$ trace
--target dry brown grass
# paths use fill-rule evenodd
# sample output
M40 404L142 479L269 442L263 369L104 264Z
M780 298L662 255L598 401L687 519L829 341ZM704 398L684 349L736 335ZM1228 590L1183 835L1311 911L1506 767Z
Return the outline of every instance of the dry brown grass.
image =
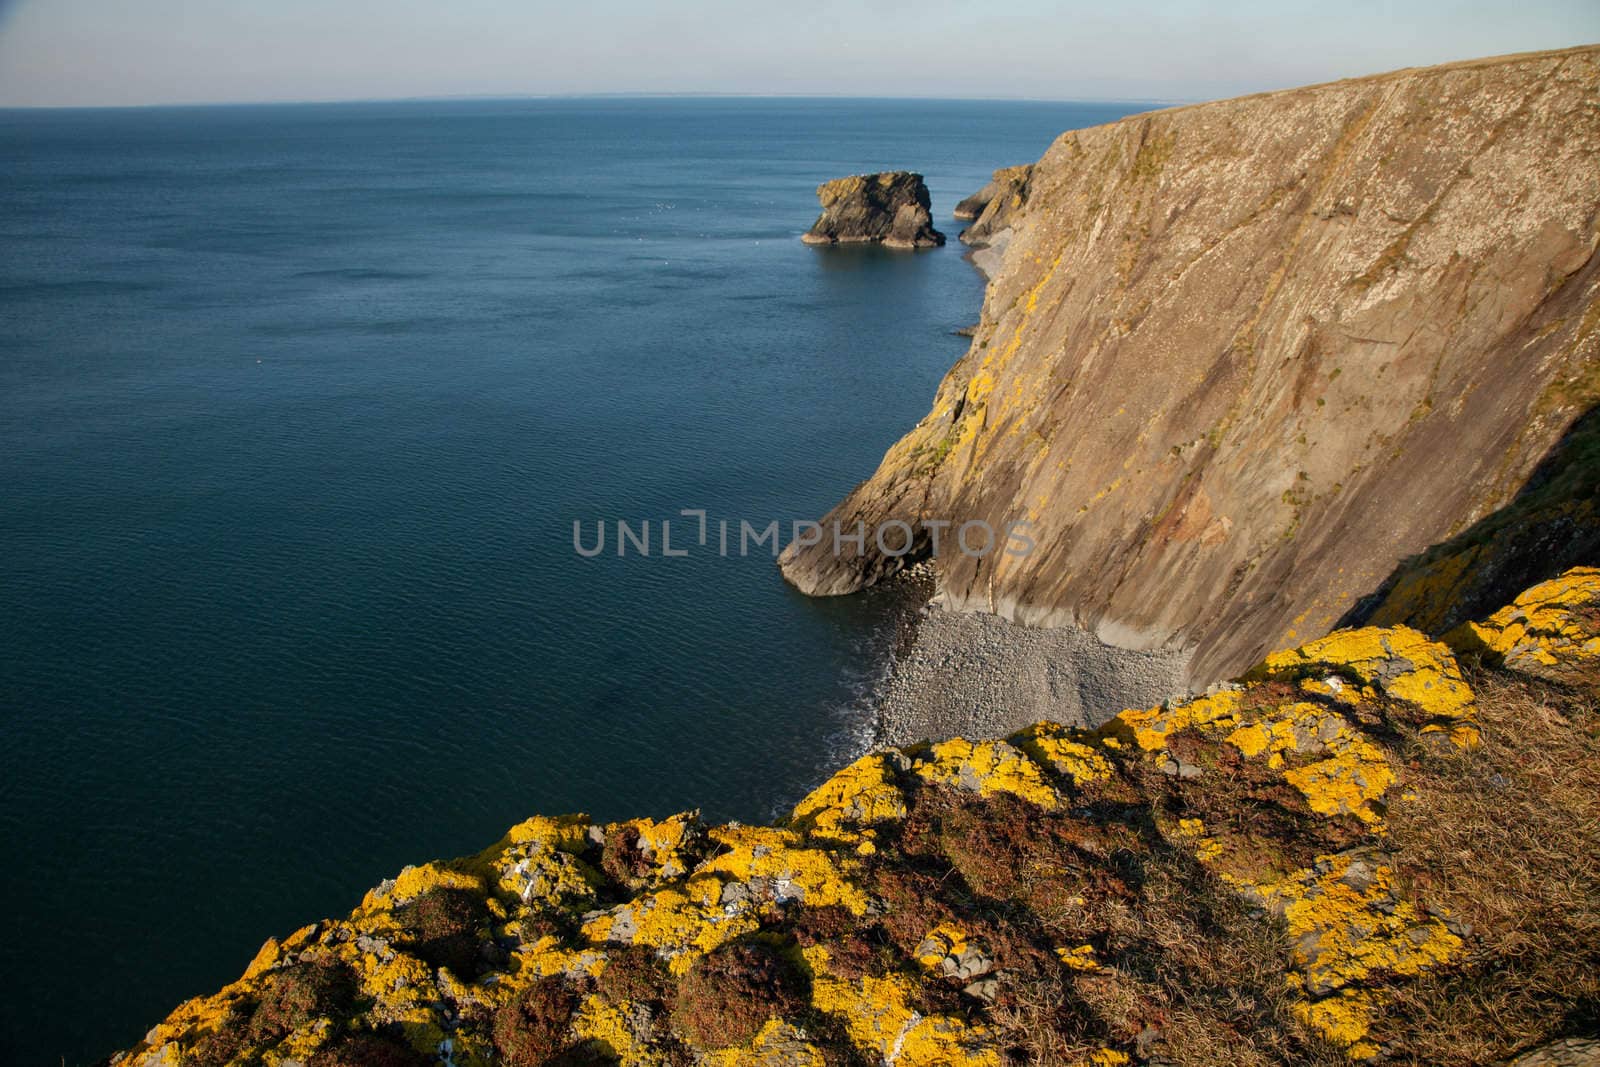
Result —
M1466 962L1403 988L1377 1034L1403 1059L1443 1065L1493 1062L1556 1037L1600 1032L1600 714L1594 696L1487 671L1469 679L1478 695L1484 745L1471 753L1415 752L1408 779L1418 795L1414 803L1398 805L1391 822L1400 873L1421 898L1448 908L1454 920L1470 928Z
M1280 1064L1332 1065L1349 1063L1339 1051L1313 1038L1293 1016L1284 971L1287 948L1278 925L1245 904L1236 892L1188 856L1160 846L1129 860L1134 865L1139 894L1096 909L1095 921L1103 925L1106 963L1096 972L1019 991L1014 1004L996 1012L996 1021L1028 1063L1055 1064L1081 1063L1092 1042L1043 1024L1073 1000L1120 1042L1145 1043L1149 1058L1178 1067Z
M1389 1062L1455 1065L1494 1063L1557 1037L1600 1032L1600 715L1594 695L1492 671L1469 678L1479 697L1484 744L1476 751L1408 750L1405 781L1415 798L1395 806L1389 822L1397 870L1407 891L1437 911L1446 910L1469 944L1462 962L1391 987L1392 1004L1379 1013L1374 1032ZM1249 906L1211 871L1148 833L1128 852L1100 855L1101 872L1126 882L1132 893L1092 893L1100 904L1082 917L1084 932L1093 927L1104 967L1090 975L1036 970L990 1015L1023 1063L1078 1063L1099 1037L1134 1043L1144 1033L1150 1058L1179 1067L1221 1064L1345 1064L1343 1052L1317 1040L1295 1019L1285 975L1287 947L1281 926ZM996 849L997 843L977 826L963 826L945 845L959 867L984 868L988 882L1015 878L1024 912L1009 919L1037 925L1048 941L1071 943L1073 922L1027 882L1031 865L1014 853L967 864L965 853ZM1261 797L1243 786L1229 794L1238 819L1261 818ZM1049 837L1028 826L1022 840L1035 849ZM1215 766L1205 785L1214 792L1229 768ZM1225 811L1207 810L1207 825L1225 825ZM1275 824L1267 842L1288 831Z

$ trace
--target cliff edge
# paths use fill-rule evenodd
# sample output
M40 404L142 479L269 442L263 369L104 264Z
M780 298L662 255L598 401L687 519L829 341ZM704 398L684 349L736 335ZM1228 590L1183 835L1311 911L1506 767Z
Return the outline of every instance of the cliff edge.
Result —
M1377 1058L1444 1065L1493 1062L1553 1040L1561 1051L1600 1023L1600 864L1590 832L1600 817L1600 570L1588 568L1543 584L1440 644L1407 627L1348 629L1267 658L1244 679L1199 698L1124 712L1095 732L1041 722L999 742L947 741L873 753L837 772L775 826L706 825L693 813L597 825L582 815L530 818L478 855L408 868L372 890L352 913L267 941L238 981L182 1005L113 1063L125 1067L550 1064L981 1067L1009 1064L1335 1064Z
M931 413L887 453L877 471L825 517L824 526L879 528L897 519L918 529L912 552L894 558L867 541L791 546L781 559L784 576L804 592L825 596L862 589L932 550L924 519L1030 524L1031 554L944 555L939 572L944 603L1035 625L1078 625L1123 648L1192 647L1191 679L1202 684L1240 671L1268 651L1330 628L1414 557L1513 504L1541 463L1600 398L1599 232L1600 48L1588 47L1420 69L1147 114L1062 135L1029 173L970 348L940 386Z

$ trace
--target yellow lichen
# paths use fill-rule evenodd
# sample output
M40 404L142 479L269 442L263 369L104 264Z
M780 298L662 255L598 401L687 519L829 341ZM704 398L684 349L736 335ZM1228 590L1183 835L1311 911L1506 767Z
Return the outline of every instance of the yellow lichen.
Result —
M1396 779L1388 756L1340 715L1319 705L1301 702L1268 709L1229 733L1226 740L1248 759L1265 757L1269 769L1284 769L1287 757L1317 755L1325 758L1284 770L1284 779L1301 792L1312 810L1328 816L1350 814L1372 824L1380 820L1375 805Z
M929 932L924 938L917 950L917 962L926 969L933 970L939 967L947 957L958 956L968 949L968 938L966 932L956 925L949 923L942 923Z
M873 825L903 819L906 813L905 797L897 785L893 769L884 755L874 754L860 758L836 774L803 799L793 810L791 821L797 828L808 832L812 838L861 845L870 839Z
M1099 749L1085 742L1093 737L1050 722L1042 722L1033 725L1013 736L1012 742L1038 763L1069 779L1076 789L1088 784L1109 779L1113 773L1111 763Z
M666 1062L664 1057L639 1048L637 1040L628 1024L625 1006L614 1006L600 996L591 994L584 999L573 1023L574 1031L580 1039L596 1042L606 1047L620 1060L624 1067L655 1067Z
M1367 1039L1376 1006L1376 998L1365 990L1345 989L1317 1001L1300 1001L1293 1006L1297 1017L1332 1043L1342 1046L1352 1059L1366 1059L1377 1055L1378 1046Z
M1192 846L1197 859L1203 862L1208 862L1220 856L1224 850L1222 844L1208 836L1202 818L1179 818L1173 835Z
M1445 640L1462 652L1487 653L1510 669L1561 680L1600 677L1600 568L1582 567L1569 570L1561 576L1528 589L1508 605L1481 622L1468 623L1447 635Z
M1093 946L1088 944L1082 944L1075 947L1059 947L1055 949L1055 954L1068 968L1075 971L1086 972L1098 970L1100 966Z
M602 831L607 838L617 835L631 835L639 855L650 867L642 880L651 884L683 877L693 866L696 858L687 850L699 828L698 816L693 813L680 813L661 820L639 818L606 825Z
M846 876L845 860L823 849L803 847L801 835L787 829L730 825L713 829L709 835L726 850L703 866L697 877L709 874L721 874L734 881L747 883L756 878L767 879L776 900L799 899L808 907L841 906L858 915L866 912L868 896Z
M614 941L644 945L655 948L667 958L670 971L678 976L686 973L695 959L734 938L759 928L759 921L748 904L717 905L702 881L696 899L678 888L664 888L590 918L583 924L582 933L589 942L597 944Z
M1335 750L1330 758L1285 771L1285 779L1305 796L1308 806L1315 812L1325 815L1353 815L1367 823L1378 823L1381 817L1374 805L1395 781L1395 774L1387 757L1381 749L1365 740L1353 739Z
M1047 809L1056 807L1059 801L1055 790L1046 782L1041 768L1020 751L1005 741L971 742L958 738L932 745L923 751L913 751L918 776L932 783L963 789L986 797L1001 793L1013 794Z
M881 977L866 975L852 981L833 976L827 969L829 954L822 945L804 949L804 959L812 971L812 1002L815 1008L841 1017L854 1045L878 1062L913 1067L929 1067L961 1064L973 1067L1000 1067L999 1051L987 1043L988 1031L953 1016L923 1015L910 1005L913 990L910 981L900 974Z
M1266 905L1281 913L1286 924L1292 962L1301 977L1299 987L1308 999L1301 1013L1329 1039L1351 1048L1358 1045L1367 1033L1374 1001L1351 991L1373 976L1410 976L1459 956L1463 942L1439 918L1422 912L1395 891L1393 870L1376 855L1355 853L1319 857L1315 866L1298 872L1277 883L1252 887Z
M1273 653L1250 676L1265 678L1341 675L1378 688L1394 698L1408 702L1437 718L1457 718L1471 715L1474 696L1462 677L1449 648L1406 626L1389 628L1369 627L1338 631L1293 650Z
M821 1052L806 1039L805 1033L792 1024L782 1020L774 1019L768 1021L748 1045L735 1048L712 1050L706 1053L700 1061L703 1067L822 1067L827 1062Z
M1223 690L1214 694L1171 706L1164 705L1153 708L1125 710L1101 728L1101 734L1106 736L1108 742L1123 734L1145 752L1157 752L1165 749L1170 736L1186 728L1228 724L1237 721L1243 694L1233 690Z

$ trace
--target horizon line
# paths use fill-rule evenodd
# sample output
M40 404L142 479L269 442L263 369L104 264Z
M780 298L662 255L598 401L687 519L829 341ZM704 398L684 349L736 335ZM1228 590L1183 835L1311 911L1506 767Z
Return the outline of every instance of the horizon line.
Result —
M363 104L483 101L644 99L753 99L886 100L961 102L1137 104L1164 107L1207 102L1216 98L1128 97L1106 96L1063 97L983 95L951 96L912 94L862 94L812 91L798 92L679 91L620 91L587 92L422 94L399 96L276 98L255 100L216 100L89 104L0 104L0 111L55 111L130 110L175 108L306 106Z

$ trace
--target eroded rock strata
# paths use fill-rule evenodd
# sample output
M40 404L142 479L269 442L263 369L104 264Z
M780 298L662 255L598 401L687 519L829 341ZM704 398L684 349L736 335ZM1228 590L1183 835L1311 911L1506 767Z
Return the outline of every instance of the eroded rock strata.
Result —
M816 190L823 212L802 239L810 244L877 243L896 248L932 247L944 244L944 235L932 227L931 200L922 175L904 170L846 177L823 183Z
M309 1064L893 1065L1327 1063L1387 1056L1399 1062L1482 1063L1564 1036L1600 992L1600 942L1593 899L1600 882L1590 829L1600 814L1600 570L1585 567L1544 584L1441 644L1408 627L1345 630L1267 658L1243 679L1196 698L1123 713L1093 732L1042 721L1002 741L949 740L865 755L814 790L779 826L706 825L692 813L598 825L581 815L531 818L476 856L408 868L370 892L352 913L267 942L236 983L181 1005L118 1065Z
M1010 229L1013 220L1019 216L1026 203L1032 166L1022 165L999 169L994 172L991 181L978 193L960 203L965 206L978 208L973 214L962 216L959 206L955 217L975 219L974 224L961 232L959 240L973 247L987 247L999 235Z
M1238 672L1269 650L1329 629L1416 555L1518 502L1536 468L1600 397L1599 186L1600 51L1592 47L1427 68L1148 114L1062 135L1030 171L970 349L940 386L932 410L823 521L848 531L900 519L919 529L915 551L899 559L848 541L788 549L782 572L808 594L844 594L871 584L930 551L923 519L1029 524L1038 547L1027 556L946 554L939 570L944 603L1036 625L1080 625L1115 646L1192 648L1191 680L1202 684ZM1499 580L1482 597L1515 591ZM1405 622L1404 602L1383 617ZM1553 574L1552 556L1531 577Z

